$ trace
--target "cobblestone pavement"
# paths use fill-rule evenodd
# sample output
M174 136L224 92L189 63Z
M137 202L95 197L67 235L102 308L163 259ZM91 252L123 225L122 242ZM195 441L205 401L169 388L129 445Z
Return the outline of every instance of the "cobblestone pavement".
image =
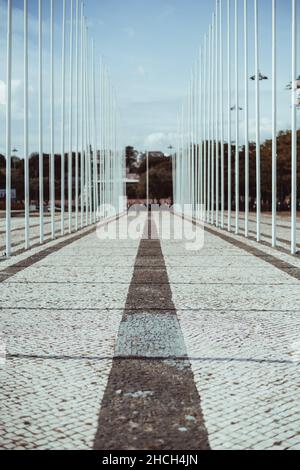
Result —
M58 252L50 255L1 284L1 329L7 344L7 361L5 367L0 368L1 392L0 447L6 449L91 449L97 428L99 408L110 371L115 341L132 274L139 241L99 241L94 233L67 246Z
M217 234L205 233L205 248L198 253L186 252L183 242L162 243L174 300L194 374L197 387L202 400L202 407L212 449L300 449L300 286L299 281L267 263L220 239Z
M167 383L179 390L181 386L177 376L169 373L170 360L146 365L142 371L141 360L127 359L128 365L112 368L113 356L130 355L134 346L137 355L155 356L152 351L157 347L159 355L187 354L200 400L194 399L193 403L201 403L196 420L203 419L211 449L300 449L300 335L300 286L295 273L299 272L300 260L262 245L263 256L253 252L257 246L252 240L245 241L248 251L237 246L241 238L231 234L229 241L223 240L219 229L208 229L205 234L205 247L198 252L187 251L186 242L160 239L164 261L149 246L141 259L137 258L141 235L135 240L105 241L88 232L74 242L70 239L66 246L43 257L28 267L26 258L33 253L39 255L45 247L34 248L29 254L22 254L0 263L1 302L0 311L0 337L6 341L7 357L5 365L0 365L0 449L91 449L99 432L99 413L109 417L110 387L121 385L116 403L121 405L120 413L130 427L131 447L136 435L142 444L138 426L134 426L139 410L147 417L147 405L156 403L151 418L159 412L160 386L154 384L156 375L162 374ZM155 441L155 427L146 421L143 431L151 434L154 448L164 445ZM275 267L268 260L268 255L288 265L293 274ZM135 394L135 377L145 376L147 387ZM185 417L191 422L178 428L183 435L195 425L189 412ZM160 399L176 413L176 401L164 401L168 395L168 387ZM17 262L21 264L15 274L1 282ZM149 295L149 283L160 286L155 295ZM173 435L167 426L159 430L168 437ZM171 285L173 299L170 303L167 292ZM131 403L127 410L122 409L128 399ZM49 243L48 247L55 247L59 241ZM134 295L127 299L130 286ZM152 382L156 395L150 395ZM176 226L178 217L170 217ZM166 344L162 341L167 328ZM127 310L132 315L123 317ZM189 389L182 387L184 395Z
M277 228L278 246L286 250L289 250L290 238L290 220L286 213L282 214L278 213ZM16 216L12 218L12 247L13 253L24 248L24 217ZM270 214L264 212L261 217L262 241L269 245L271 244L272 231L271 226L272 220ZM34 245L39 242L39 217L35 215L30 218L30 234L31 244ZM5 219L0 217L0 257L2 252L5 252ZM255 213L249 213L249 233L250 237L256 237L256 218ZM50 240L51 228L50 215L45 212L44 233L46 242ZM60 225L61 217L59 213L57 213L55 219L55 228L57 235L60 235ZM240 233L243 233L245 224L244 225L244 220L242 212L240 215ZM232 230L234 233L234 224L235 214L233 211L232 216ZM66 230L68 227L68 213L65 214ZM224 222L227 227L227 213L225 213ZM75 216L73 213L73 228L75 224ZM300 234L300 227L297 231L299 238ZM80 213L79 215L79 223L80 221Z
M277 246L290 252L291 229L290 228L291 223L290 215L287 211L283 213L277 213ZM262 213L261 220L261 240L268 245L271 245L272 239L272 215L269 213ZM257 231L256 214L251 212L249 215L248 230L249 228L249 237L256 239L256 229ZM245 223L244 214L240 212L240 234L243 234L245 230ZM235 212L232 213L232 232L236 231L235 230ZM298 212L297 235L299 241L300 233L299 223L300 221L299 214ZM227 229L228 220L227 213L225 213L224 222ZM300 243L298 243L298 248L300 248Z
M12 230L12 252L14 253L24 248L25 233L24 228L24 217L17 216L11 218ZM35 215L30 217L30 241L33 246L39 243L40 235L39 220L38 216ZM44 220L44 233L45 243L51 239L51 224L50 215L47 213L45 213ZM0 255L5 252L5 228L6 224L5 219L1 218L0 221ZM60 236L60 228L61 218L60 214L56 214L55 219L55 226L56 236ZM67 212L65 215L65 221L66 233L68 230L68 226L69 220ZM73 229L75 225L75 218L74 214L72 218ZM80 222L80 215L79 217L79 224Z

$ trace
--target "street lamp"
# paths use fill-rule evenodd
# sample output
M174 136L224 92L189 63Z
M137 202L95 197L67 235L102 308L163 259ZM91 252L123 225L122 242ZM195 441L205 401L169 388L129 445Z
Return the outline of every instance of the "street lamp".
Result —
M174 148L171 144L168 148L169 151L170 149L170 153L172 164L172 172L173 190L173 202L175 199L175 181L176 169L175 165L176 165L175 159L175 155L172 154L172 151Z
M300 89L300 75L299 75L296 80L296 84L295 82L296 87L295 87L297 90ZM288 82L290 83L286 86L286 90L287 90L291 91L292 89L292 82Z
M295 81L296 82L290 82L289 83L286 87L285 89L288 91L292 91L294 88L296 97L295 98L295 106L298 111L300 108L300 74ZM295 86L293 88L293 83L294 83Z
M13 155L14 154L16 154L12 156L14 157L17 157L18 150L15 148L12 150ZM14 170L16 169L16 163L15 158L13 158L13 162Z
M268 80L268 77L259 73L259 81ZM255 81L256 79L256 75L254 75L250 77L250 80Z
M145 153L146 155L146 198L147 210L149 210L149 153L146 149Z
M231 111L235 111L236 109L236 105L232 106L231 109L230 107ZM237 108L240 110L238 111L243 111L243 108L241 107Z

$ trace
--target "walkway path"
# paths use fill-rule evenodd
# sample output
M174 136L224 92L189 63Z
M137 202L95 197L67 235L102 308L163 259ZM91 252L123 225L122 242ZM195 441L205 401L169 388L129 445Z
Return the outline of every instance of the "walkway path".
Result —
M277 221L277 246L290 253L290 238L291 234L290 223L290 213L279 213ZM12 218L12 251L17 254L24 249L24 217L16 216ZM270 213L262 213L261 220L261 232L262 242L270 246L272 238L272 218ZM30 218L30 240L31 246L35 246L39 245L40 232L39 223L39 216L36 214ZM0 214L0 256L5 253L5 222L4 213ZM51 240L51 223L49 213L45 213L44 232L45 243ZM256 217L255 213L249 213L249 238L256 238ZM61 217L60 213L56 213L55 220L55 226L56 236L60 237ZM244 233L245 225L243 214L240 214L240 234ZM65 214L65 228L67 234L69 220L67 211ZM235 213L232 211L232 232L235 232ZM298 240L300 235L300 217L298 217L298 225L297 234ZM228 222L227 213L225 212L224 222L226 229ZM73 213L72 218L73 222L72 227L75 228L75 214ZM81 220L81 214L79 214L79 227ZM84 216L84 226L85 224L85 214Z
M33 250L30 257L24 253L0 264L1 301L0 320L4 338L7 344L7 362L0 370L1 389L0 447L8 449L93 449L209 449L300 449L299 369L300 365L300 260L287 255L255 244L207 227L204 248L198 252L187 251L186 241L164 240L161 233L151 240L134 240L104 241L97 238L94 229L86 229L80 234ZM159 226L159 213L152 215L151 231L152 238ZM148 235L147 213L143 213L140 224ZM171 216L175 232L179 230L179 217ZM128 220L124 216L119 223L124 227Z

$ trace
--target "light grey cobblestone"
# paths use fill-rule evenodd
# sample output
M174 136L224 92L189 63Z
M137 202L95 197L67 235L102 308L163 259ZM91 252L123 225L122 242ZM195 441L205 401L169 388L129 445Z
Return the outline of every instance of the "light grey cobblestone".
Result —
M286 274L257 258L243 254L229 258L229 244L213 235L206 233L203 255L193 256L187 252L185 257L174 257L174 250L170 250L166 241L162 243L174 300L201 400L211 447L215 449L270 449L275 450L300 449L299 435L300 427L300 361L297 355L300 334L300 283L293 278L289 281ZM208 257L207 252L219 249L219 255ZM180 254L184 248L183 243L176 245ZM240 286L241 281L249 281L252 285Z
M1 285L0 330L6 339L7 355L5 367L0 367L1 390L0 449L91 449L97 427L99 409L109 374L121 318L132 274L139 241L100 241L92 233L12 277ZM245 449L300 450L300 342L300 287L298 281L265 262L227 243L216 236L206 233L204 250L195 253L187 252L182 241L163 241L162 246L185 345L180 341L180 350L188 352L202 404L211 447L215 449ZM123 352L138 354L142 348L143 328L153 337L153 348L148 355L169 355L174 345L173 319L167 314L163 321L170 334L166 345L158 330L161 317L153 315L153 322L138 314L120 331L120 344ZM0 271L15 262L25 259L28 253L0 263ZM277 257L297 266L300 261L280 252ZM265 253L275 254L271 248L261 247Z
M154 357L160 358L177 357L186 357L186 351L181 331L179 326L177 316L170 314L157 315L146 313L144 314L137 314L128 316L126 320L121 323L118 336L118 340L115 355L125 357L145 357L149 358Z
M0 326L7 343L7 356L5 365L0 370L1 387L0 392L0 449L92 449L98 422L98 414L110 371L119 326L134 266L139 240L129 243L125 241L118 242L118 252L115 248L117 244L99 240L94 233L69 245L54 255L50 255L1 284ZM22 259L26 261L27 253L1 264L2 269ZM119 267L122 248L128 253L124 258L124 268L117 274L115 267ZM108 268L102 268L107 262Z
M64 440L69 447L74 448L73 442L78 438L81 442L80 449L87 449L92 447L92 443L97 423L97 414L111 366L111 360L93 361L81 359L77 360L17 359L10 359L7 364L5 370L1 372L1 403L6 403L1 415L8 418L5 424L5 429L1 424L1 448L4 444L8 448L14 449L18 446L34 449L61 449L65 448ZM20 431L16 429L17 425L21 426Z

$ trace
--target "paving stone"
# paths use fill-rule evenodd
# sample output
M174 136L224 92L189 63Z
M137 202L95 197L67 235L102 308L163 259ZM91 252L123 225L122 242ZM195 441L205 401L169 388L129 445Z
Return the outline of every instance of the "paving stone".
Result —
M147 357L168 358L186 357L186 350L177 317L174 315L158 315L146 313L126 316L125 320L121 322L118 336L118 340L115 355L119 357Z
M7 359L5 367L0 369L0 378L2 386L0 391L1 413L0 433L1 437L1 448L19 449L91 449L97 428L99 409L110 371L114 347L138 248L138 240L133 244L125 257L124 272L117 275L114 266L118 266L119 255L110 253L104 248L96 250L96 256L92 257L90 247L86 258L90 260L85 268L84 248L92 243L97 244L96 235L85 235L85 240L80 239L60 250L58 256L50 254L33 265L21 270L1 285L0 329L3 333L7 342ZM28 255L22 254L0 266L5 269L21 260L25 268L28 264ZM80 251L83 268L76 269L78 252ZM112 263L113 268L103 269L104 262ZM118 306L119 310L112 310L112 306ZM59 264L60 254L64 262Z
M103 437L99 431L99 412L105 396L106 404L114 396L117 429L129 437L124 445L142 448L145 440L158 449L187 445L190 432L197 437L197 447L210 445L211 449L300 450L299 341L300 326L299 259L264 245L259 246L261 253L258 257L240 247L240 238L232 234L230 243L219 235L225 233L215 229L205 232L205 248L195 253L187 251L185 242L178 240L161 240L164 260L155 255L159 243L154 240L144 244L136 260L140 240L101 240L87 227L86 234L53 253L51 247L59 246L61 239L31 250L31 254L38 255L33 266L28 265L28 253L22 253L0 263L1 298L0 329L7 341L7 364L0 369L1 435L1 449L90 449ZM153 424L161 412L162 406L171 411L158 437ZM153 356L168 357L172 352L186 357L185 361L164 360L159 365ZM121 356L118 373L111 376L113 351ZM278 230L279 237L289 237L289 223L283 220ZM14 233L15 250L22 246L23 229ZM204 423L209 443L199 433L198 422ZM264 216L265 241L270 233L270 220ZM111 427L110 444L114 449L116 430ZM130 419L120 420L126 403ZM102 418L109 428L111 414L103 413ZM194 414L195 404L201 396L201 410ZM38 223L34 219L33 235L38 238ZM255 242L242 240L251 249L258 247ZM13 228L21 228L22 220L13 220ZM162 377L167 385L160 399ZM138 417L148 425L139 427ZM179 407L184 419L177 420ZM145 362L140 359L141 353L147 356ZM13 267L19 261L23 269ZM125 302L129 292L133 300ZM254 218L249 229L255 230ZM280 263L287 263L283 272ZM5 281L8 270L11 277ZM117 336L119 341L115 352Z
M223 240L217 241L217 236L205 234L206 249L217 246L221 249L219 259L212 257L198 257L196 261L189 254L183 262L184 268L163 247L174 300L202 403L210 444L213 449L286 449L293 444L294 424L298 430L300 426L299 389L299 363L295 357L300 331L299 308L300 295L299 282L285 273L258 258L235 257L230 261ZM249 281L249 275L257 285L241 286L240 282ZM203 273L211 283L205 284ZM185 284L178 282L183 277ZM195 266L198 260L198 272Z

